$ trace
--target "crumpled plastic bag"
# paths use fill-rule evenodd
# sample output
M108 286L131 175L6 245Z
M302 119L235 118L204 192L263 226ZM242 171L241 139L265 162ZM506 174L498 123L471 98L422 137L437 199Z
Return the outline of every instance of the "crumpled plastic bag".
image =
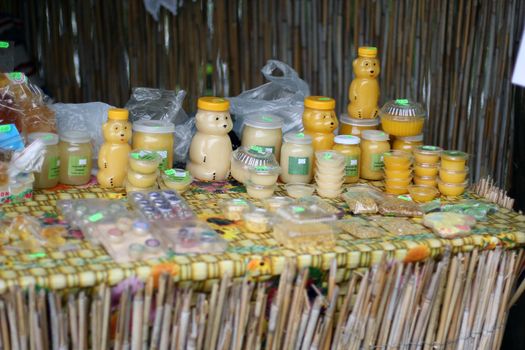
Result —
M103 102L90 102L92 103L72 104L57 103L50 106L55 112L58 128L58 133L62 134L72 130L85 132L89 134L92 141L94 152L94 158L98 158L98 152L100 147L104 141L102 134L102 126L107 120L108 109L113 107Z
M234 131L240 136L243 124L244 116L255 113L266 113L282 117L284 121L283 133L302 130L302 116L304 108L304 99L311 94L307 83L299 77L296 71L288 65L280 61L270 59L261 71L264 76L269 82L250 90L245 91L235 97L228 98L230 102L230 112L235 116ZM280 75L273 75L276 70L281 71Z
M175 126L174 162L186 162L191 141L195 131L195 122L194 118L189 118L182 106L184 99L186 95L186 91L182 90L176 91L141 87L133 89L129 100L124 107L129 110L130 116L130 121L145 120L159 120L173 123Z
M160 18L158 18L160 11L161 6L166 8L169 11L175 16L177 16L178 8L183 6L183 0L144 0L144 4L147 11L153 16L156 21Z

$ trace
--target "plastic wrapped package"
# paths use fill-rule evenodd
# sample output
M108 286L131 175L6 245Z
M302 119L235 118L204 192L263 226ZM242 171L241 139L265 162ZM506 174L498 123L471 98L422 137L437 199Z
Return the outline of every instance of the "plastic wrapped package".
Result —
M349 210L354 214L372 214L377 213L378 207L376 201L380 195L379 191L372 187L367 185L357 185L348 187L347 192L343 193L342 197L349 207Z
M457 203L446 204L441 207L442 212L451 212L469 215L474 217L477 221L485 220L487 219L487 215L494 212L498 211L498 206L494 204L475 200L468 200Z
M58 134L66 134L70 131L80 131L89 135L93 143L93 153L95 158L97 158L100 147L104 141L102 130L102 126L107 120L107 111L113 106L100 102L91 102L93 103L73 104L56 103L50 106L55 111L58 127Z
M370 225L370 224L367 220L357 217L351 217L351 218L340 220L335 223L342 231L356 238L361 239L368 239L379 238L384 236L386 232L382 229L378 227Z
M378 202L378 212L383 215L390 216L418 217L422 217L424 213L418 205L410 200L406 200L402 199L392 196L388 196L384 195Z
M240 136L242 131L244 116L252 114L269 114L278 116L283 118L284 124L282 130L283 134L293 130L298 131L302 130L302 116L304 108L304 99L311 94L307 83L300 78L295 70L283 62L275 60L269 60L261 71L263 75L269 82L253 89L245 91L235 97L229 98L230 102L230 111L235 117L234 131ZM282 73L278 75L273 74L276 70Z
M67 231L66 227L61 225L43 225L34 217L27 215L19 215L12 220L9 226L5 228L5 233L6 237L16 249L31 251L39 250L43 247L53 248L61 250L65 248L71 249L71 245L66 242Z
M451 239L456 238L470 234L472 225L473 227L476 223L476 219L470 215L448 212L440 212L427 214L423 217L423 224L432 229L435 234L443 238Z
M0 73L0 124L15 124L18 130L24 135L34 132L56 132L56 121L54 112L46 105L47 97L39 88L31 83L23 73L17 72Z
M427 231L420 226L412 223L405 218L395 217L372 216L370 219L375 222L380 226L387 231L392 234L399 235L414 235L424 233Z
M226 250L228 243L221 237L208 225L204 222L199 220L187 220L185 221L179 221L172 223L168 226L164 225L160 231L162 237L166 243L174 252L178 254L197 253L201 254L222 253Z

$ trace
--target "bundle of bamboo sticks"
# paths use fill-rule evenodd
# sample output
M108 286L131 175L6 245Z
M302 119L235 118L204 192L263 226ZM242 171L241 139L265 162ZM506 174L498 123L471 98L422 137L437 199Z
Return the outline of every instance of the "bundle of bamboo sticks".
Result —
M481 180L471 186L471 191L493 203L495 203L505 208L509 209L513 209L514 203L514 199L507 195L507 191L500 188L495 184L493 179L489 176L490 177L479 179Z
M287 263L275 289L267 282L257 282L246 279L233 282L227 274L206 294L180 287L166 275L159 276L157 289L152 278L144 285L119 289L120 295L113 295L110 288L103 285L88 291L63 293L43 290L13 288L0 298L0 348L5 349L166 349L353 349L390 348L421 349L446 348L469 349L496 349L500 346L509 308L525 288L523 283L516 291L515 284L524 264L523 252L497 250L447 256L440 261L411 264L382 260L379 264L361 272L354 272L349 281L338 284L335 260L331 264L328 279L318 286L311 283L308 270L296 271L294 265Z

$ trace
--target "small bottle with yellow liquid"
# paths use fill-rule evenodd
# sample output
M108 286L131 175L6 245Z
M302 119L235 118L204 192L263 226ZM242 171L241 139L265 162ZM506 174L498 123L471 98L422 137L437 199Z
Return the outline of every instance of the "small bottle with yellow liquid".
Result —
M379 85L377 78L380 72L380 63L377 57L377 48L373 47L358 47L358 57L354 60L352 65L355 76L349 87L348 117L358 119L373 119L378 117L378 105L380 93Z
M303 123L304 129L304 133L312 137L312 144L315 152L332 149L334 142L334 131L338 126L338 120L335 111L336 102L333 98L321 96L308 96L304 101Z

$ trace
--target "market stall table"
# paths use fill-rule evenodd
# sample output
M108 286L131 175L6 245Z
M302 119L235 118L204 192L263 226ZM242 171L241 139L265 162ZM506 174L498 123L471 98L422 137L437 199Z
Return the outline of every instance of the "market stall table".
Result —
M217 205L218 200L229 198L248 198L243 186L232 181L219 183L195 182L183 196L201 219L205 220L230 243L225 254L213 254L171 255L159 260L119 264L113 261L103 248L75 238L78 233L73 231L68 242L78 244L68 251L49 250L33 253L21 252L4 245L0 258L0 294L13 285L27 286L31 284L52 289L58 289L95 286L104 283L114 285L127 278L135 276L145 279L151 274L167 271L173 274L175 280L197 282L197 287L202 287L202 282L219 279L226 273L235 278L249 275L254 277L280 275L287 258L296 259L298 268L310 266L326 270L335 256L338 268L338 280L348 279L351 269L368 266L379 261L383 252L388 252L388 256L401 260L418 259L422 256L410 254L411 250L426 246L431 257L438 257L450 246L452 253L471 251L476 248L482 250L501 246L511 249L519 248L525 244L525 216L513 211L501 208L485 222L478 222L472 234L467 237L449 240L438 238L421 224L421 219L406 219L420 229L420 233L401 236L385 231L382 238L358 239L344 232L338 236L336 248L312 247L308 249L289 249L282 247L273 238L271 233L257 234L247 232L241 222L233 222L225 219ZM55 207L56 201L62 199L99 198L124 199L126 195L123 190L101 189L93 182L85 186L79 187L61 186L51 190L36 191L32 200L24 203L2 205L0 215L9 218L22 214L30 214L39 218L45 223L54 223L60 220ZM327 201L342 210L348 207L341 199ZM368 224L382 230L376 221L368 220ZM281 185L275 195L287 195ZM382 182L371 182L373 186L382 187ZM352 216L345 210L345 217ZM463 197L474 197L471 193Z

